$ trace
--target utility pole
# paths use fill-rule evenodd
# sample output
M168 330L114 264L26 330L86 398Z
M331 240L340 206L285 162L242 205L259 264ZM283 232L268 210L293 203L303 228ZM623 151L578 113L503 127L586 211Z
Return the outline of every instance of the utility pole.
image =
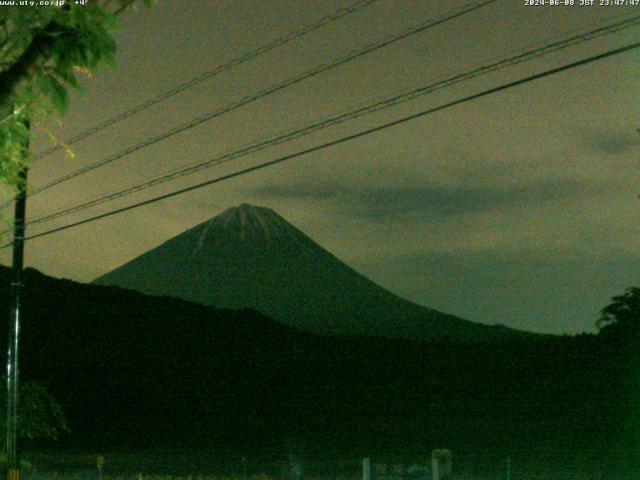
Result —
M12 268L11 295L11 306L9 322L9 338L7 354L7 399L5 448L7 457L7 480L20 480L20 466L17 447L19 388L19 370L18 353L22 295L24 287L22 271L23 271L25 224L26 208L27 170L25 166L20 173L20 181L15 201L13 251ZM28 121L25 126L29 127Z

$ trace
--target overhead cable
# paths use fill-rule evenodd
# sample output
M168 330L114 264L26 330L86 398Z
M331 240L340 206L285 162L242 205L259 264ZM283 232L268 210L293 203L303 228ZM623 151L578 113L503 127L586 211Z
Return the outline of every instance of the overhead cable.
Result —
M139 192L144 190L212 167L221 165L259 151L288 142L326 128L369 114L401 104L470 79L541 57L563 49L635 26L640 25L640 15L571 36L551 43L527 50L519 50L517 54L503 57L492 63L481 65L456 75L379 100L341 114L324 119L295 130L280 134L268 139L252 143L232 152L219 155L211 159L176 169L154 178L107 193L97 198L64 208L29 221L29 225L44 223Z
M425 116L440 111L502 91L581 66L636 49L640 48L640 41L625 46L554 68L491 88L482 91L444 104L436 107L421 111L381 125L367 129L293 153L219 177L123 207L58 227L36 234L28 236L24 239L30 240L46 236L145 206L192 191L260 170L331 147L363 137ZM0 248L5 248L13 244L8 243Z

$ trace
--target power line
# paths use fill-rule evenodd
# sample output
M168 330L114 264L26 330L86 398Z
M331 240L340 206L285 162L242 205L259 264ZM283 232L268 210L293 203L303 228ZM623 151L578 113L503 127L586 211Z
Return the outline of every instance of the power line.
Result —
M280 83L271 86L254 94L216 110L195 118L189 122L173 128L163 133L145 140L98 161L57 178L42 186L36 188L29 193L30 197L71 179L106 165L137 151L168 138L188 130L208 121L277 92L373 52L413 35L419 33L493 3L498 0L484 0L477 2L472 2L460 8L449 12L441 16L418 25L349 53L327 64L323 64Z
M640 48L640 41L632 44L612 50L536 74L473 94L451 102L429 109L374 127L290 154L210 180L155 197L82 220L65 225L37 234L25 238L29 240L45 236L105 218L179 195L259 170L321 150L381 131L425 116L440 111L514 87L619 54ZM13 243L8 243L0 248L6 248Z
M529 50L520 49L517 54L501 58L490 64L482 65L466 72L377 101L351 111L319 121L299 129L251 144L233 152L221 155L209 160L184 167L161 175L155 178L114 191L92 200L80 203L37 218L28 222L29 225L48 222L58 218L90 208L205 169L235 160L239 158L307 135L328 127L332 126L412 100L416 98L476 77L518 64L597 38L620 31L640 24L640 16L635 16L585 32L579 33L570 37Z
M315 22L292 31L270 43L261 46L249 52L243 54L221 65L200 74L150 99L79 133L67 139L61 144L56 145L36 155L34 160L41 159L67 146L78 142L106 128L116 124L137 114L148 108L164 101L203 82L279 47L287 44L342 18L352 14L380 0L359 0L351 5L337 10L331 14L321 18Z

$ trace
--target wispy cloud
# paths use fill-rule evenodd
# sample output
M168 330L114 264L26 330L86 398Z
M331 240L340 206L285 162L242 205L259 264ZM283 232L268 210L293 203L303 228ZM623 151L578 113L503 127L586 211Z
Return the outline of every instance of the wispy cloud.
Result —
M412 216L441 218L455 215L480 213L497 210L521 207L530 207L558 200L592 195L604 191L604 186L572 179L560 178L534 181L525 184L503 186L477 184L450 186L433 185L411 186L391 186L385 187L299 184L287 185L270 185L257 187L254 193L259 197L267 199L280 199L334 203L340 211L363 218L382 219L395 216Z
M591 130L583 134L583 140L587 147L592 151L599 154L614 155L618 155L626 153L635 148L640 147L640 135L635 131L622 132L598 130Z

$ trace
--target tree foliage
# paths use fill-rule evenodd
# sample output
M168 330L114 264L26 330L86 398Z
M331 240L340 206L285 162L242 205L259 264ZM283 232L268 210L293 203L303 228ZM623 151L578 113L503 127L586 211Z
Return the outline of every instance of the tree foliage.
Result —
M602 309L600 318L597 321L597 326L601 332L617 332L636 336L640 333L640 287L630 287L621 295L613 297L611 304Z
M63 115L68 105L68 88L81 89L76 76L79 73L91 74L101 65L113 66L116 44L113 35L117 25L117 15L135 4L136 0L106 0L102 2L92 1L85 5L68 2L62 6L25 6L5 7L0 10L0 183L15 186L20 184L20 171L28 162L28 140L30 133L27 122L39 124ZM148 6L152 0L141 0Z
M18 424L18 434L21 438L34 439L56 439L62 434L69 431L67 421L60 405L41 384L33 381L27 381L20 386L20 420ZM5 389L0 389L0 405L6 405L6 393ZM5 409L0 409L0 421L4 428L6 415ZM2 380L6 383L6 379Z

